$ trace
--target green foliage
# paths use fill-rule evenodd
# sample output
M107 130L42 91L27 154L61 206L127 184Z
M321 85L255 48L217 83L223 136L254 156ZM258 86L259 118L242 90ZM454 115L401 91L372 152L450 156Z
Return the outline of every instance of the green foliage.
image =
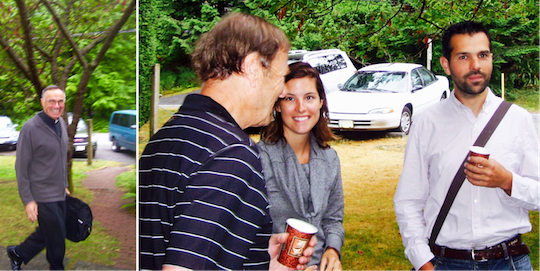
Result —
M432 70L437 74L445 74L440 64L441 48L440 39L445 28L454 23L466 20L480 21L491 31L493 50L495 56L491 87L496 92L500 92L501 73L505 74L505 87L512 99L513 89L528 88L539 89L539 21L536 1L528 0L455 2L451 0L371 1L357 1L349 0L339 1L277 0L247 0L243 1L227 1L229 10L250 13L264 18L281 28L288 36L294 49L314 50L336 48L346 51L351 58L364 65L386 62L409 62L427 65L427 40L431 38L433 47ZM155 63L162 64L161 74L167 78L161 80L163 89L181 88L178 77L184 74L180 69L190 67L189 55L192 51L194 42L214 24L223 13L223 2L182 0L173 4L161 0L153 1L154 5L144 6L144 0L141 3L141 15L148 13L153 17L141 16L141 60L149 59L145 67L141 62L141 91L140 95L141 115L141 125L145 123L148 116L150 67ZM143 32L149 25L156 28L149 32ZM147 44L142 39L153 40Z
M20 243L35 230L36 225L29 222L26 216L24 208L18 193L17 183L14 168L15 156L0 156L0 192L3 196L0 199L0 203L2 206L2 212L0 212L0 245L4 247L11 245ZM76 243L72 242L66 242L66 257L70 258L70 264L65 268L73 270L73 265L79 261L83 261L112 266L118 256L118 251L120 247L118 240L114 237L96 220L90 237L83 242ZM86 177L86 172L106 166L119 166L110 162L94 161L94 165L89 167L85 162L75 162L73 169L75 178L75 187L74 196L88 203L92 203L93 195L91 191L81 185L81 181Z
M157 6L159 1L147 0L139 0L139 16L140 20L139 27L139 104L139 126L148 121L150 106L150 100L152 81L152 69L155 63L157 63L157 53L156 55L157 41L156 22L161 13Z
M199 85L199 82L196 75L193 70L187 67L179 67L175 70L165 70L160 73L160 85L163 92L175 88L186 89L195 87Z
M124 197L123 195L122 199L129 199L132 201L131 202L121 207L124 208L132 208L136 206L136 193L137 189L136 182L136 174L135 169L119 174L116 179L116 186L121 187L125 192Z
M220 10L224 10L223 1L179 1L175 4L168 1L150 1L142 0L140 11L140 59L139 63L140 73L139 114L139 127L148 121L153 69L155 64L160 64L161 87L165 89L170 89L180 86L192 87L198 83L192 72L185 71L190 65L189 54L193 51L194 45L200 34L207 32L220 18Z
M136 72L136 31L119 33L88 83L83 109L83 116L95 118L95 123L107 122L113 109L131 109L136 107ZM39 71L40 80L44 86L54 84L61 85L61 74L68 69L69 62L75 57L66 39L58 39L59 31L50 13L39 0L25 1L29 8L29 20L31 21L35 44L36 67ZM125 1L110 1L106 2L93 0L71 2L61 1L52 3L54 11L63 18L69 18L64 21L68 30L80 50L98 38L98 32L106 29L122 15L125 7ZM5 50L0 50L0 115L9 115L17 124L22 124L41 109L40 99L40 91L36 91L34 86L16 66L13 60L6 54ZM0 38L8 39L11 43L11 48L23 57L27 56L22 43L23 39L19 13L13 0L0 4L0 13L5 14L0 19L2 31ZM83 70L78 63L66 76L67 84L66 88L68 101L66 111L72 111L75 95ZM87 61L94 59L102 45L98 45L95 49L88 52L85 56ZM136 28L135 16L131 16L124 26L124 30Z

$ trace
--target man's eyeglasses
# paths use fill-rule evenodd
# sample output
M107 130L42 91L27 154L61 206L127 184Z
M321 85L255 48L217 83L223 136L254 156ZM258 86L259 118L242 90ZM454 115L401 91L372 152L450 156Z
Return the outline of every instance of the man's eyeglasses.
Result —
M63 100L47 100L47 103L51 106L53 106L57 104L60 106L64 105L65 103L65 101Z

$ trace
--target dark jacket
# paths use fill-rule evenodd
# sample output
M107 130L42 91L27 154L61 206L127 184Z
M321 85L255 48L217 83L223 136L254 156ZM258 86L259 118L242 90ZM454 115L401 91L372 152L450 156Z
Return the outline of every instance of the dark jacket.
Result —
M24 124L20 132L17 147L15 167L20 197L25 205L32 201L45 203L50 202L64 201L66 193L64 189L68 186L67 175L67 154L68 138L66 125L63 119L59 118L62 136L61 139L41 118L38 113Z

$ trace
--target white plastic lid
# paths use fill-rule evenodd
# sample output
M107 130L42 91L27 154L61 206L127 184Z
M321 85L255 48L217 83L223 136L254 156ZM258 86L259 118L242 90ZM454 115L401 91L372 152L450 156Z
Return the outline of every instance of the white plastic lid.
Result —
M292 218L290 218L286 220L287 224L292 227L301 232L309 234L315 234L318 230L316 227L311 224L301 220Z

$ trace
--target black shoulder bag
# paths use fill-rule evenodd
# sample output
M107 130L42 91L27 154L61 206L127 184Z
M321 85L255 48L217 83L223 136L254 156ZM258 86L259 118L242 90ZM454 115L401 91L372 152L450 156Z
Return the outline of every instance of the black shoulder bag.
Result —
M434 247L436 238L440 232L443 223L446 218L456 196L465 179L464 165L469 155L466 156L454 178L438 215L433 228L429 241L430 248ZM477 139L473 146L484 147L494 131L512 104L508 102L503 101L498 108Z

